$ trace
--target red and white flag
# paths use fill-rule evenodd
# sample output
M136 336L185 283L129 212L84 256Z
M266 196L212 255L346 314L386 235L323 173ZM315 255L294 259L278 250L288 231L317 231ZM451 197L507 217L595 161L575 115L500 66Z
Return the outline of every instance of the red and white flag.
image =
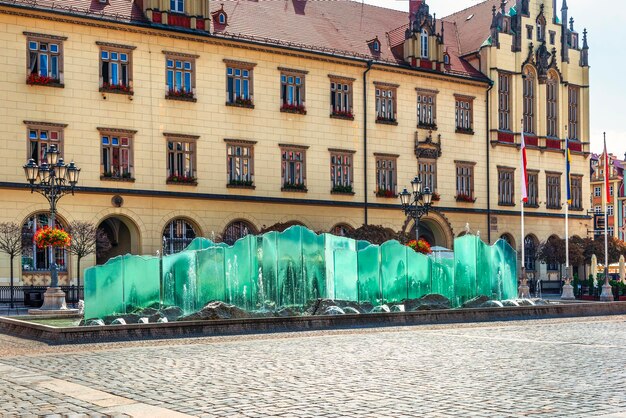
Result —
M606 146L606 138L604 138L604 148L603 157L604 175L605 193L605 197L606 203L610 203L610 196L609 192L610 190L609 185L610 167L609 162L609 158Z
M528 187L527 166L527 162L525 141L524 134L522 128L521 141L521 170L522 176L521 187L522 187L521 191L522 201L526 203L528 200Z

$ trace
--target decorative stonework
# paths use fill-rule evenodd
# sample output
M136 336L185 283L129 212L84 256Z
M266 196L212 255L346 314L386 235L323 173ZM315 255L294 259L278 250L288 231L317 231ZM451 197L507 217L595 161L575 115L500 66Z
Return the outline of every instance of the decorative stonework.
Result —
M429 134L424 141L420 141L418 137L419 133L417 131L415 134L415 154L417 159L437 159L442 156L441 145L441 135L439 134L435 143L433 140L432 131L429 131Z

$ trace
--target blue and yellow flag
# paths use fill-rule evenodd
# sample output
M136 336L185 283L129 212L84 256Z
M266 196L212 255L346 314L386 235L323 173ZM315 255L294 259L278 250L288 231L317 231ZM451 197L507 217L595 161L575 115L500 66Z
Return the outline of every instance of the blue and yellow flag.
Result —
M566 187L567 199L567 203L570 204L572 203L571 192L570 165L571 167L571 156L569 146L569 142L567 138L566 139Z

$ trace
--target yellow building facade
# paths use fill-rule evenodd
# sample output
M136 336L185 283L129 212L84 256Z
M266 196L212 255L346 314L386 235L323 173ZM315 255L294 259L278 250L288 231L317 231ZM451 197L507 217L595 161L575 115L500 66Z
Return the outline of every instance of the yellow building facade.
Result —
M538 65L528 61L528 45L512 54L512 35L499 33L499 47L493 42L467 54L456 45L449 31L454 15L442 25L431 16L425 2L411 1L411 23L398 27L408 14L364 5L367 30L344 29L355 36L329 40L318 33L307 43L308 22L302 20L301 39L275 39L264 32L330 11L320 1L302 11L292 4L274 10L276 2L229 1L135 2L111 0L96 11L90 1L74 0L74 9L58 8L43 0L34 5L29 2L0 3L0 116L0 142L6 163L0 167L0 221L24 224L24 239L46 221L47 201L27 189L22 167L30 157L43 161L46 147L56 143L66 161L73 160L82 169L77 192L60 200L57 217L63 226L80 219L104 227L114 245L110 253L81 261L86 267L123 253L147 254L176 251L195 236L221 237L228 241L278 223L300 223L313 230L340 232L366 223L409 232L413 226L400 209L397 194L418 173L439 197L435 210L422 219L419 232L433 244L451 248L454 238L469 228L491 242L503 237L519 250L521 243L519 209L520 156L519 147L523 72ZM559 150L546 148L545 84L537 77L535 106L537 146L528 146L528 169L539 170L536 205L527 209L526 233L539 243L554 233L563 237L563 208L545 208L546 173L564 173L564 144L568 85L580 86L580 104L577 109L578 151L573 152L572 173L581 175L580 188L588 191L588 67L580 64L581 49L569 48L569 64L558 63L557 101ZM27 249L16 273L24 284L44 284L48 282L46 251ZM510 74L510 127L498 128L498 71ZM570 234L586 234L588 199L581 199L579 211L571 212ZM59 252L57 259L62 266L61 283L72 283L77 274L75 257ZM246 35L245 28L251 29L249 17L271 12L276 20L256 28L261 35ZM342 19L361 9L360 3L342 2L327 19ZM0 282L9 277L8 258L0 258ZM540 3L531 1L531 12L521 22L535 21ZM553 22L545 27L556 31L560 26Z

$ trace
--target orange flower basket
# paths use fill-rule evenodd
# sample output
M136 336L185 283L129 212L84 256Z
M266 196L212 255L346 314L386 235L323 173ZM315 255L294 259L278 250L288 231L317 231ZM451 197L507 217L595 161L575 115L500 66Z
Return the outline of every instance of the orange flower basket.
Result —
M412 240L407 243L407 246L412 249L416 252L421 253L427 255L431 253L432 251L431 247L429 243L423 239L419 239L421 240Z
M64 248L69 246L71 241L70 235L65 231L61 229L57 228L51 228L46 226L37 230L34 236L34 241L38 248L44 248L49 246L56 247Z

